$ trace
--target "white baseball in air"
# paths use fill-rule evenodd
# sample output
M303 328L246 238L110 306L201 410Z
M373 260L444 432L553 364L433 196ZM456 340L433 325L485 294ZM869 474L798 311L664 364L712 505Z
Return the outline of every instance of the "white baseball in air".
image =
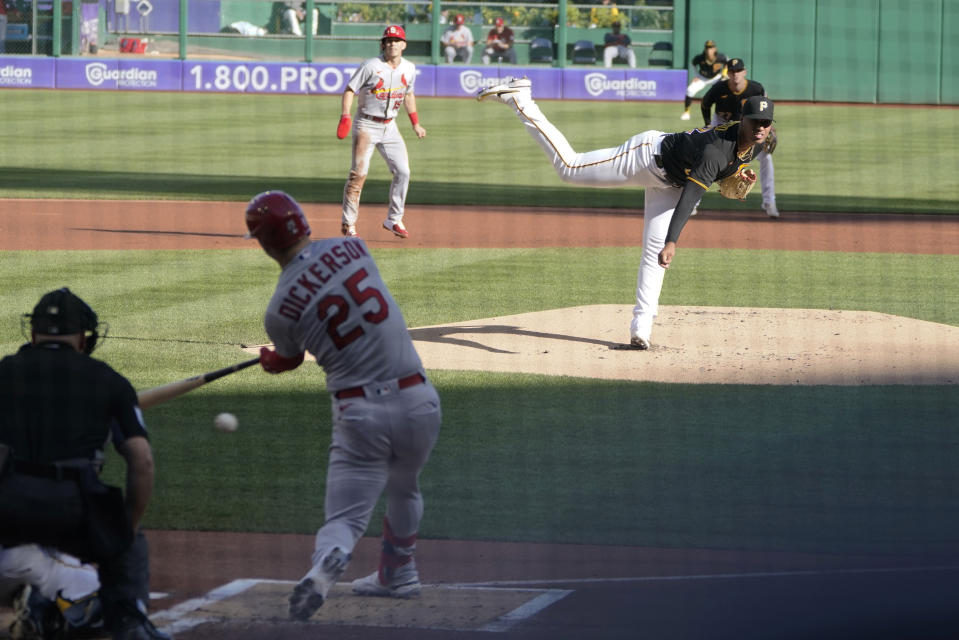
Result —
M231 413L224 412L217 415L214 419L213 423L216 430L229 433L235 432L238 428L239 424L237 417Z

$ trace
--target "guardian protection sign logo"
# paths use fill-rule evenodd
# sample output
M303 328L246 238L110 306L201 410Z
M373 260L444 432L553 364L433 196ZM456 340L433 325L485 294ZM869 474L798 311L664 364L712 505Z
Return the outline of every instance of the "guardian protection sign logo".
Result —
M133 88L155 88L158 83L158 71L134 67L123 69L117 69L100 62L86 64L84 71L87 82L92 86L99 86L106 82L117 82L119 86Z
M611 92L617 95L627 95L633 97L643 96L648 97L655 97L657 93L657 81L639 78L611 79L602 73L588 73L584 78L584 85L588 94L594 97L599 97L606 93Z

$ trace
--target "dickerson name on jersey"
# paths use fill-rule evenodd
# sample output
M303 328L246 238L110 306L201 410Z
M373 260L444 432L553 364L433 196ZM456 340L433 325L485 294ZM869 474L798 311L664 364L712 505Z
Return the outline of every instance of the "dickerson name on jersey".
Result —
M278 311L279 314L296 321L300 319L301 315L316 294L321 292L324 286L334 274L355 260L369 256L362 243L355 240L344 239L343 241L318 257L285 293Z

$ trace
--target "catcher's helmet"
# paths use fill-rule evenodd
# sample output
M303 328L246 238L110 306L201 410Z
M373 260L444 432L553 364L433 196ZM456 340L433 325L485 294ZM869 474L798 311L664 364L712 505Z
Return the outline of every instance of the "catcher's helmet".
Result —
M88 354L92 353L99 337L101 325L96 314L88 304L70 291L66 286L45 294L35 306L32 313L28 315L31 327L37 334L54 335L66 335L83 333L85 337L84 351ZM106 335L106 328L104 324L102 333Z
M281 250L291 246L300 239L310 235L311 230L302 209L294 199L283 191L266 191L255 196L248 205L245 214L246 224L249 231L248 237L256 237L265 248Z

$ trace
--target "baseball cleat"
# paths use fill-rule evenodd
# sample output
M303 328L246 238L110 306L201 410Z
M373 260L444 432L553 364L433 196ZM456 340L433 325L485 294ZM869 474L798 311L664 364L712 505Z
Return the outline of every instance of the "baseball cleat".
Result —
M477 95L477 100L482 101L488 98L492 98L503 103L507 103L518 95L524 93L530 96L532 83L528 78L524 77L483 89Z
M383 228L391 232L398 237L405 239L409 237L409 233L401 221L395 223L388 219L383 222Z
M341 227L341 231L342 235L351 237L355 237L359 234L357 234L355 225L353 225L346 223L342 223Z
M684 121L687 121L691 119L690 112L686 111L681 115L680 119Z
M642 338L637 336L630 339L630 347L634 349L641 350L648 350L650 347L650 340Z
M766 213L769 218L777 219L781 216L774 202L767 202L762 205L763 209Z
M381 582L380 572L378 571L352 582L352 589L354 593L365 596L388 597L407 599L419 596L421 592L421 585L413 560L408 564L394 569L386 568L383 571L387 584Z
M171 636L159 630L144 615L142 620L131 619L119 624L113 633L112 638L115 640L173 640Z
M336 547L326 555L318 566L314 566L295 587L293 592L289 599L289 615L292 620L306 621L322 606L330 589L346 569L350 560L351 556L344 553L340 548Z

